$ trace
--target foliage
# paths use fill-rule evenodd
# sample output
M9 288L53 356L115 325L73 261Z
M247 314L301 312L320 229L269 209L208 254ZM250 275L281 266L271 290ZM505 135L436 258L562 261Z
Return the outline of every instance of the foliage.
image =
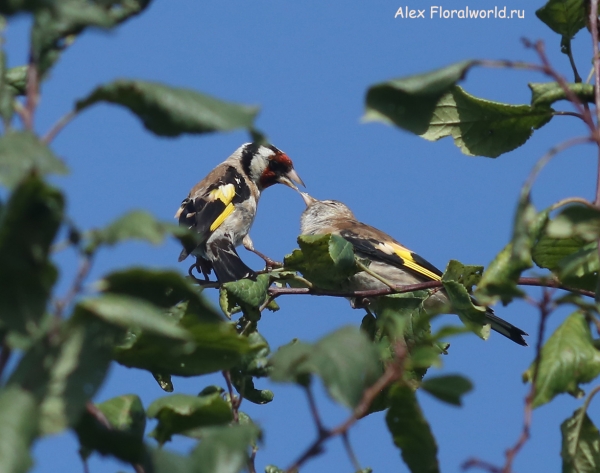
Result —
M32 17L30 62L7 71L4 53L0 49L0 114L4 126L0 142L0 182L8 198L0 204L0 370L0 472L21 473L32 467L31 446L39 437L71 429L78 435L83 461L93 454L109 455L135 466L136 471L225 472L254 471L253 461L263 437L260 427L239 408L242 398L259 405L273 401L273 392L255 388L257 378L296 384L306 393L319 434L289 472L323 451L323 443L340 434L346 442L348 430L362 417L383 409L392 440L412 473L440 471L436 441L415 393L420 389L445 403L460 406L473 384L461 375L426 376L448 351L447 338L470 330L487 339L490 328L488 304L525 298L523 273L535 266L546 273L535 284L566 289L567 295L545 294L538 304L542 329L552 310L564 304L576 309L545 342L539 332L537 356L522 378L533 385L525 407L530 411L565 393L583 397L581 385L595 381L600 374L600 350L589 326L600 326L598 306L585 297L594 296L599 283L600 202L571 197L539 212L532 203L531 192L537 173L553 155L570 145L558 146L542 159L522 189L515 213L511 239L486 269L451 261L433 292L443 290L466 327L445 326L432 334L430 322L436 315L427 304L433 287L387 288L366 298L347 291L349 278L368 268L349 241L337 235L301 235L282 267L249 279L226 283L219 287L221 312L209 304L192 279L168 270L133 267L103 275L90 296L80 290L100 249L133 240L160 245L168 236L186 242L196 237L184 229L158 220L145 211L131 211L103 227L81 232L67 216L64 192L50 183L51 175L68 173L67 165L49 147L53 138L67 122L95 104L105 102L122 106L138 117L148 131L162 137L246 129L254 140L266 139L253 125L259 108L224 101L199 92L136 79L122 79L99 86L74 104L71 113L42 138L34 133L32 124L40 86L75 37L90 28L111 29L148 8L149 0L10 0L0 3L0 13L10 20L21 13ZM600 146L600 134L588 106L596 107L597 85L583 84L572 60L574 83L567 82L548 63L540 44L533 45L542 65L470 59L426 73L384 81L367 89L364 118L396 126L431 141L450 136L463 154L496 158L521 146L560 112L553 109L567 101L591 130L586 140ZM276 296L294 292L352 298L353 305L368 309L360 327L344 327L312 343L295 340L273 352L259 330L262 310L277 310ZM95 405L92 401L112 362L148 371L165 391L174 391L171 375L196 376L223 371L226 388L208 385L196 396L177 393L156 400L145 410L137 394L126 394ZM518 105L495 102L471 95L459 85L473 67L531 68L552 80L529 84L532 103ZM563 425L563 472L599 471L600 434L586 411L598 387ZM597 29L597 19L589 14L598 4L581 0L550 0L535 14L561 37L562 51L572 59L570 41L582 28ZM65 298L56 296L58 273L53 261L58 235L63 234L82 263ZM333 400L351 411L347 420L336 428L323 427L311 391L316 376ZM161 446L180 434L199 441L187 456L155 448L144 439L147 419L157 419L150 436ZM16 352L12 367L6 361ZM284 471L272 465L266 471ZM17 115L24 126L17 130Z

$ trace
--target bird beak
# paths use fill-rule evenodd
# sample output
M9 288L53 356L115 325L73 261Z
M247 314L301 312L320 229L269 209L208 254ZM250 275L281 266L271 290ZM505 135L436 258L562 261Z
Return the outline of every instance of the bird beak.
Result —
M299 192L299 190L296 184L303 185L301 186L306 187L302 180L294 169L292 169L284 175L278 177L278 182L279 182Z
M315 199L307 193L299 191L307 207L308 207L314 203L315 201L316 203L316 199Z

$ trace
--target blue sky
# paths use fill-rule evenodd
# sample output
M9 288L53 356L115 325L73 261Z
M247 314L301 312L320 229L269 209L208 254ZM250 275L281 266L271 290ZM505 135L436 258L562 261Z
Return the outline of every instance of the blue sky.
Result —
M450 258L469 264L488 264L508 240L519 189L536 160L553 145L586 131L574 117L556 117L520 149L496 159L464 157L448 138L434 143L381 124L361 122L367 86L384 80L434 69L464 59L484 58L537 61L533 52L524 48L519 38L545 41L551 62L571 79L567 57L559 53L559 38L534 16L541 3L511 0L443 1L306 2L155 0L146 12L112 32L87 31L67 51L44 85L35 127L42 133L97 85L119 78L136 78L196 89L223 99L262 106L257 123L275 145L289 154L312 196L344 200L361 220L383 229L442 269ZM56 180L67 192L69 215L83 228L104 225L130 209L143 208L169 222L188 190L249 137L243 132L164 139L146 132L133 114L113 106L97 105L76 118L55 140L54 149L70 166L70 176ZM528 389L520 378L534 357L534 348L522 348L497 335L484 343L472 334L454 338L443 368L430 373L462 373L476 384L461 408L449 407L419 392L424 412L437 438L442 471L459 471L461 463L473 456L502 465L505 450L516 442L522 428L524 399ZM266 445L257 455L258 472L268 463L286 468L316 436L306 402L299 388L260 380L257 385L275 391L275 401L263 407L244 402L241 407L264 428ZM350 308L346 300L290 296L279 300L281 311L264 315L259 328L274 349L296 337L311 342L344 325L358 325L364 313ZM297 194L282 185L265 191L251 235L257 248L278 260L295 248L303 202ZM557 156L543 172L532 194L538 209L567 196L593 197L595 185L595 158L591 148L579 147ZM532 437L516 460L515 471L558 471L560 467L560 425L582 402L563 396L534 412ZM378 472L407 471L385 427L383 414L375 414L359 422L349 435L361 464ZM187 270L187 264L177 264L178 244L173 241L158 247L132 243L99 253L87 289L106 272L131 265ZM475 96L516 104L530 102L528 83L547 79L531 72L475 68L462 85ZM40 441L35 448L36 472L82 472L74 436L68 433ZM102 401L122 393L140 394L145 406L164 394L148 373L115 365L95 400ZM394 19L398 7L428 10L436 4L446 8L503 8L524 10L525 19ZM326 453L309 463L305 471L353 471L338 438L326 445ZM6 38L10 66L26 61L28 20L22 16L9 25ZM529 305L519 302L495 312L528 332L533 345L537 334L538 314ZM176 392L195 394L209 384L225 385L220 375L188 379L174 378ZM591 42L584 29L574 41L575 56L583 78L590 72ZM320 389L318 402L327 425L334 426L349 414L331 403ZM57 291L62 295L73 277L75 257L67 253L59 255L62 279ZM124 465L94 456L90 462L90 472L130 470ZM180 438L166 448L187 452L193 443ZM262 261L242 249L239 253L248 264L259 269ZM557 312L549 319L548 330L556 328L568 312ZM591 418L598 420L600 409L592 403ZM566 103L555 108L568 111Z

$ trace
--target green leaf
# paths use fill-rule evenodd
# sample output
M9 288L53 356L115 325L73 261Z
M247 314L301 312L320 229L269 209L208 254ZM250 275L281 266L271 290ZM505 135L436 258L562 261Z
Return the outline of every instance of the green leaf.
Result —
M567 392L577 397L581 396L583 392L579 386L580 383L588 383L597 377L600 373L600 351L594 347L589 326L583 313L574 311L555 331L542 348L536 383L536 390L533 402L533 407L538 407L552 400L556 395ZM533 363L523 375L524 382L532 382L534 367Z
M578 237L588 242L597 240L600 236L600 211L584 205L572 205L562 210L560 214L550 221L547 227L546 232L548 236L556 238L569 238Z
M533 266L532 253L532 248L540 236L548 220L549 209L537 213L530 199L529 189L524 188L521 193L515 216L512 239L495 258L484 273L476 291L476 297L486 304L490 304L499 299L505 304L509 303L514 297L523 297L525 293L516 286L522 272Z
M49 260L50 246L55 237L63 217L64 199L60 192L45 184L38 177L30 176L13 193L0 215L0 302L0 325L24 335L34 334L39 330L40 322L46 309L52 288L57 278L57 271Z
M143 299L161 308L170 309L173 316L176 311L180 310L181 314L173 318L180 320L186 314L194 314L208 321L223 321L222 315L209 304L194 285L179 273L175 271L149 269L132 267L128 269L111 273L103 278L97 285L98 289L107 293L120 294ZM180 300L185 302L180 304Z
M460 406L462 405L462 401L461 397L472 390L473 386L470 380L460 375L445 375L441 376L429 378L420 385L422 389L440 400L455 405Z
M487 311L486 307L476 305L466 286L470 288L479 282L483 268L479 266L466 266L455 260L451 260L448 265L442 277L442 282L451 303L452 309L470 329L480 337L485 340L489 339L490 331L490 325L485 316Z
M528 85L532 92L531 106L535 107L547 107L560 100L568 100L565 90L558 82L550 82L548 83L529 83ZM594 90L593 85L584 83L570 83L565 86L582 101L590 103L594 103Z
M101 246L113 246L119 243L130 240L138 240L150 243L156 245L161 244L167 236L174 236L180 239L189 237L189 232L185 228L172 224L159 221L146 211L137 210L129 212L116 220L103 229L100 230L96 229L89 232L86 236L89 241L87 251L91 253L95 251Z
M455 281L461 284L466 288L468 292L472 292L473 286L476 286L480 282L483 270L483 266L465 265L455 260L450 260L446 268L442 277L442 281Z
M581 408L573 412L573 416L567 419L561 424L562 442L562 448L561 455L563 462L562 469L563 473L593 473L600 470L600 435L598 430L584 410Z
M304 277L323 289L341 289L347 286L347 278L355 274L358 269L356 265L352 245L342 237L335 235L300 235L297 240L300 248L284 258L284 267L289 270L300 271Z
M109 424L107 425L101 421L87 409L85 411L75 428L80 443L82 447L82 452L87 458L94 450L104 455L111 455L123 461L130 463L140 463L145 449L143 440L146 423L146 415L140 398L136 395L131 394L116 397L94 406Z
M470 68L477 64L477 61L464 61L426 73L392 80L372 86L368 90L366 98L366 110L364 119L368 121L379 121L390 124L394 124L415 134L420 135L424 134L429 127L438 103L442 97L454 87L457 82L463 79Z
M268 357L270 353L270 348L265 338L259 333L255 331L248 336L256 344L263 344L264 348L256 352L243 357L238 365L230 370L231 379L234 386L241 396L253 403L258 404L265 404L273 400L274 394L269 390L264 390L256 389L254 384L253 377L265 377L269 374Z
M67 169L64 163L52 153L52 151L35 136L29 132L16 132L6 134L0 138L0 183L11 189L15 187L29 175L34 172L42 176L50 174L67 174Z
M6 85L13 89L13 92L17 95L26 95L26 84L27 72L28 66L18 66L6 70L4 79Z
M376 350L365 334L355 327L345 327L328 335L312 345L303 343L293 343L280 348L273 356L270 362L273 368L270 377L273 381L282 382L296 382L304 386L310 374L316 374L321 378L330 396L335 400L351 408L356 407L362 398L364 391L376 381L381 372L381 368Z
M226 427L210 427L205 429L204 437L197 448L193 451L191 456L196 463L196 473L238 473L246 468L249 456L249 449L256 441L260 433L254 425L234 425Z
M472 96L457 86L448 87L443 94L427 94L423 96L419 88L409 92L398 87L405 80L415 81L413 77L406 79L401 79L372 87L367 94L367 120L376 120L395 125L421 136L430 141L436 141L447 136L452 136L456 145L464 154L484 156L493 158L519 147L527 141L534 130L546 124L552 117L552 108L534 108L527 105L513 105L490 101Z
M161 445L170 440L173 434L185 434L186 431L200 427L229 423L233 418L231 408L218 391L207 395L193 396L182 394L175 394L155 400L149 407L147 413L148 417L158 419L158 424L150 436L154 437Z
M549 0L545 5L536 11L536 16L549 27L557 33L568 39L572 39L578 31L585 27L587 18L585 4L585 0Z
M0 440L0 457L2 461L1 469L3 473L24 473L30 470L33 463L29 450L37 433L39 408L34 397L28 392L16 386L9 386L0 390Z
M246 316L251 320L256 321L260 319L260 313L259 309L268 298L268 289L270 285L270 278L269 274L259 274L255 281L248 279L243 279L223 284L220 288L220 301L223 312L229 317L240 308Z
M131 297L111 294L105 294L99 297L86 299L79 303L80 307L92 313L97 317L112 325L121 327L125 329L132 328L140 329L153 334L168 338L186 341L190 341L192 337L186 330L164 316L158 307L143 300Z
M549 269L558 277L561 282L567 286L581 289L595 291L597 286L599 266L597 246L596 242L587 243L579 237L559 239L550 237L543 234L533 249L532 257L538 266Z
M392 388L390 395L391 406L386 415L386 421L395 445L400 448L402 457L404 461L412 473L434 473L439 472L439 466L437 458L437 446L429 425L423 415L413 391L408 386L397 385Z
M11 0L8 8L0 6L0 14L3 10L8 14L14 13L20 10L28 10L34 12L34 22L32 32L32 54L34 63L38 65L38 72L41 77L45 76L46 72L58 59L62 51L73 42L74 38L88 27L95 27L105 29L111 28L138 14L148 6L151 0L112 0L108 1L64 0L49 2L42 0Z
M160 136L178 136L184 133L198 134L220 131L229 131L241 128L251 129L255 118L258 112L258 108L222 101L189 89L171 87L158 83L129 80L118 80L109 84L99 87L86 98L77 102L76 109L80 111L98 102L108 102L126 107L141 119L145 128Z
M233 325L226 323L211 323L200 320L196 317L186 315L179 323L190 332L195 347L191 352L186 344L177 343L145 333L132 337L115 351L115 360L126 366L145 369L153 373L157 373L181 376L195 376L229 369L238 364L247 354L259 351L264 348L264 344L244 336L239 335Z
M103 381L109 366L113 347L124 331L108 324L80 306L76 306L74 315L65 323L61 332L53 337L41 338L26 352L8 381L8 385L19 386L30 391L41 404L39 419L39 430L44 434L57 433L68 427L75 425L81 415L86 403L95 393Z

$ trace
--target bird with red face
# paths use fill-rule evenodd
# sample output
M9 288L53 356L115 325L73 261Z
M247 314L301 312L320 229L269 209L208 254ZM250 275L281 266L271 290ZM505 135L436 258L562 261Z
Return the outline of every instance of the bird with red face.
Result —
M241 260L236 250L240 244L262 257L269 263L269 259L255 250L249 235L249 231L256 215L258 201L263 190L279 182L298 191L296 184L304 185L294 168L292 161L285 153L274 146L246 142L223 162L214 168L208 175L192 188L189 194L183 201L175 216L179 220L179 224L195 231L199 235L194 245L184 247L179 257L179 261L183 261L190 254L198 259L196 265L207 279L213 269L219 282L223 283L249 277L254 278L256 273Z

